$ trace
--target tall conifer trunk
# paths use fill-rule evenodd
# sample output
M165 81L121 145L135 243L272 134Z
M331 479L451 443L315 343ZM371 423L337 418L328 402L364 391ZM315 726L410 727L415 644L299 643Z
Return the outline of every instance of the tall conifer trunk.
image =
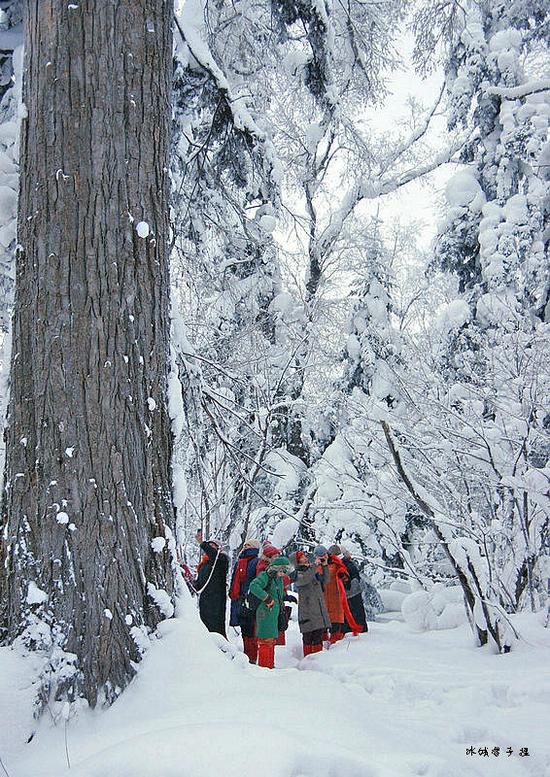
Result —
M27 0L24 98L27 116L22 123L17 269L3 522L1 585L3 634L11 641L22 634L27 644L49 650L53 672L45 681L43 701L84 695L92 705L113 698L130 680L145 631L171 610L172 572L167 547L154 553L150 543L173 525L170 464L172 443L166 400L169 338L168 167L173 7L169 0Z

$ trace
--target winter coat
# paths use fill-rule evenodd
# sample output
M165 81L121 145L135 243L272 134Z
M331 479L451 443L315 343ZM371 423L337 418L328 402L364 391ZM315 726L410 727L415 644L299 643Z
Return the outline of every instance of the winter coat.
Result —
M329 555L328 570L329 577L324 589L325 601L331 623L344 623L345 618L343 603L341 599L338 583L338 577L342 580L345 585L348 579L348 573L344 564L337 556Z
M359 569L355 563L350 559L343 560L349 575L348 583L344 583L349 606L351 613L357 624L363 626L363 631L368 631L368 628L361 594L362 587ZM352 630L346 620L344 627L344 632L346 633Z
M302 634L318 630L324 630L330 628L331 622L326 607L323 586L328 580L328 567L320 565L319 567L309 566L298 566L291 576L299 596L298 607L298 617L299 629Z
M356 596L361 594L361 583L359 570L356 564L350 559L344 559L343 561L349 576L348 581L344 583L344 586L348 600Z
M259 574L250 584L249 592L261 600L256 612L256 638L261 639L274 639L278 637L279 631L278 623L280 610L283 605L284 592L282 579L276 575L277 570L285 567L289 567L290 563L286 557L280 556L272 561L267 569ZM270 598L275 602L272 607L268 608L264 601Z
M362 596L354 596L349 599L348 602L351 615L355 622L362 627L362 631L367 632L368 628L365 612L363 604ZM348 623L348 619L346 616L346 621L343 628L344 634L354 630Z
M239 556L237 563L234 568L232 578L229 594L231 600L230 613L230 625L235 626L242 626L242 619L240 611L240 604L239 600L248 592L250 582L256 577L259 551L257 548L246 548Z
M225 637L226 587L226 581L229 563L228 558L224 553L218 552L218 548L208 542L203 542L200 546L204 556L197 571L197 577L193 584L194 588L201 592L199 598L199 612L201 619L209 631L218 633Z

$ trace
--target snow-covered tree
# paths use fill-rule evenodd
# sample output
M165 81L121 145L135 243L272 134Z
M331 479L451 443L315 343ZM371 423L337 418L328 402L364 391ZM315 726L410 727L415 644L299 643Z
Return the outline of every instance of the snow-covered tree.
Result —
M173 304L182 314L188 351L196 355L193 362L201 377L194 392L193 430L182 444L191 445L187 468L189 490L185 510L209 530L222 534L237 544L244 538L256 507L269 497L257 479L264 470L263 459L273 447L279 447L281 434L280 408L289 389L285 350L288 344L286 319L295 317L287 296L282 291L277 249L272 234L276 226L279 201L279 167L266 116L269 106L268 80L274 77L274 36L269 33L269 6L240 3L238 15L230 6L188 3L178 10L174 118L173 182L174 276ZM182 386L190 385L184 369L180 373ZM182 369L188 363L184 357L179 362Z
M188 460L188 514L228 537L251 525L268 529L282 512L290 520L307 515L315 482L307 471L330 441L308 408L315 380L334 379L335 368L318 351L333 310L326 297L331 275L347 265L364 236L359 211L362 202L395 190L451 157L458 146L454 143L435 156L421 145L435 109L415 121L410 132L371 142L360 108L379 103L385 95L384 74L399 61L391 46L405 10L401 0L387 0L381 5L315 6L305 3L215 5L205 2L186 2L177 12L173 173L174 185L174 307L181 310L195 370L200 366L194 414L200 429ZM284 267L296 276L293 252L306 259L306 273L288 289L283 288L280 254L272 230L293 232ZM342 180L341 195L334 197L334 180ZM181 385L188 385L188 378L181 373Z
M548 145L548 84L536 75L539 62L549 59L543 32L548 27L548 9L538 2L490 2L454 8L452 16L433 14L430 30L445 33L451 128L460 123L469 129L471 139L461 155L464 166L447 184L448 211L436 245L438 264L457 278L458 294L442 311L440 350L408 389L421 413L411 428L399 428L401 448L408 464L401 466L401 478L429 518L464 588L471 621L481 643L492 638L501 651L512 644L505 614L527 605L535 608L542 590L545 566L548 439L546 415L548 371L535 375L535 365L547 363L547 270L548 175L543 164Z
M518 477L533 481L541 479L550 449L544 411L548 387L545 369L536 377L533 363L545 364L544 342L548 335L548 298L550 283L548 248L550 177L546 161L549 154L550 81L544 78L550 59L548 36L550 14L547 5L536 0L506 3L496 1L468 7L458 41L453 50L449 77L451 124L462 122L473 127L472 140L462 156L467 167L449 182L446 195L451 206L437 252L444 267L458 276L462 321L447 340L446 359L453 364L457 382L449 391L463 394L472 391L482 404L476 426L494 449L491 457L497 477L494 505L508 516L501 524L502 532L517 532L517 538L504 543L515 550L515 581L504 586L516 592L509 598L514 608L520 606L525 589L534 605L535 565L545 541L536 520L541 500L528 489L503 488L501 481L519 483ZM502 450L509 451L499 465ZM508 566L502 558L497 566Z
M439 236L438 253L441 265L458 276L461 291L470 291L471 304L477 306L476 317L482 327L506 321L511 324L523 310L545 321L549 285L547 255L548 247L548 167L549 81L538 77L550 57L543 32L549 28L548 7L537 0L507 3L493 0L480 5L471 3L463 16L460 33L450 57L447 81L450 100L450 126L461 124L470 128L470 139L461 156L466 169L458 173L447 185L447 197L450 207L445 228Z
M348 327L339 378L335 383L326 416L333 431L332 438L313 468L316 489L310 514L318 536L328 541L338 538L381 567L402 548L401 538L406 526L406 505L399 504L387 491L385 477L389 455L375 441L383 434L378 419L399 410L402 401L398 375L402 367L401 340L392 320L390 296L391 280L391 256L381 236L379 222L373 220L368 227L371 237L363 247L349 313Z

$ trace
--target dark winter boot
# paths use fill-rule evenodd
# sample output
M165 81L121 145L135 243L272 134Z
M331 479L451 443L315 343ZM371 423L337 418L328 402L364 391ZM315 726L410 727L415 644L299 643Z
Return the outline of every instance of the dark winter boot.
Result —
M334 644L342 639L343 639L344 635L342 631L338 629L337 631L336 629L331 631L329 639L330 645Z

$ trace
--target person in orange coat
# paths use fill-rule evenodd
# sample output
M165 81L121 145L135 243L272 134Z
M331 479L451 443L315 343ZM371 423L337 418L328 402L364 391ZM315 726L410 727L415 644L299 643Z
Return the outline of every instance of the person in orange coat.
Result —
M364 630L363 626L356 621L351 611L347 597L345 587L349 580L349 571L340 557L342 551L338 545L331 545L328 550L329 582L325 589L325 596L330 599L332 608L327 604L331 621L331 627L330 642L333 643L344 638L344 623L348 623L351 631L356 635Z
M317 562L328 565L328 580L325 585L324 593L326 606L331 623L330 632L330 642L331 644L343 638L343 629L345 620L344 605L341 592L342 586L348 579L348 575L346 567L334 552L340 549L335 546L331 546L330 552L322 545L316 547L314 552ZM340 586L338 583L339 579L341 582Z

